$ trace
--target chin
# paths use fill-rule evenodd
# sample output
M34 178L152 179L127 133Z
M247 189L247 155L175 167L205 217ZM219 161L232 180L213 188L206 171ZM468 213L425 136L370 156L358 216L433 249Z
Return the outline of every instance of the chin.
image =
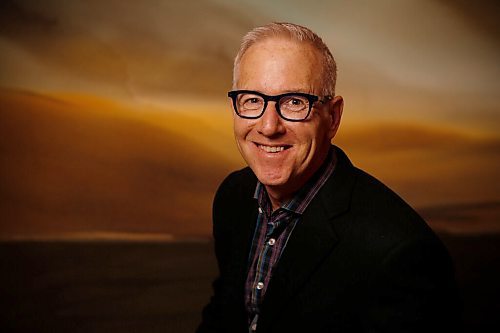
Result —
M260 169L260 171L257 167L256 169L252 168L252 169L261 183L267 186L281 186L285 185L288 181L289 180L289 176L281 170L277 170L276 172L271 171L267 171Z

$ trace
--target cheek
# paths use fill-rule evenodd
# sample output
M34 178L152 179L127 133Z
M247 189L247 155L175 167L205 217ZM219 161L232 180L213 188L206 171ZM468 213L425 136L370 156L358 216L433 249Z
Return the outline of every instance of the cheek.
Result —
M240 141L245 140L252 127L248 124L244 122L239 119L234 119L233 123L233 127L235 138Z
M239 138L242 132L243 125L242 127L241 122L241 121L233 116L233 130L236 138Z
M327 141L330 142L329 138L330 130L329 126L328 125L328 119L326 119L318 117L317 121L310 127L308 132L307 134L310 138L310 140L315 142L315 143L320 145Z
M289 133L289 134L293 134L293 135L298 142L299 143L303 145L310 146L315 141L317 141L320 136L320 132L316 132L319 130L317 126L315 126L312 124L307 124L312 126L305 126L293 128L290 128ZM304 125L306 124L301 124Z

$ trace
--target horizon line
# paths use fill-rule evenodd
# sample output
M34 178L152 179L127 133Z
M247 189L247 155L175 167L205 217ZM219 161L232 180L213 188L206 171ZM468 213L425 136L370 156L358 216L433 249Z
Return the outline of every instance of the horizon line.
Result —
M146 233L124 232L104 232L98 231L96 232L91 231L87 232L68 232L56 233L24 234L0 235L0 242L126 242L130 243L137 242L156 242L161 243L166 242L170 243L177 242L203 242L211 240L209 236L205 237L198 235L187 236L179 235L175 235L168 233Z

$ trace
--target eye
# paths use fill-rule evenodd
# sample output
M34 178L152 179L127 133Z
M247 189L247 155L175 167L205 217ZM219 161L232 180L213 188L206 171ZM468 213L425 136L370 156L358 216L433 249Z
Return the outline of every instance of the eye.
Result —
M244 96L243 94L239 100L239 104L241 108L249 110L253 110L261 108L264 102L262 98L262 97L255 95L249 94L245 94Z
M301 100L296 98L291 98L293 99L290 99L289 103L295 106L299 106L304 104L304 101Z
M254 97L253 98L249 98L243 102L245 103L243 104L255 104L260 102L258 98Z
M285 110L287 111L291 111L295 112L305 110L308 106L308 101L307 99L300 96L290 96L283 98L280 102L280 107Z

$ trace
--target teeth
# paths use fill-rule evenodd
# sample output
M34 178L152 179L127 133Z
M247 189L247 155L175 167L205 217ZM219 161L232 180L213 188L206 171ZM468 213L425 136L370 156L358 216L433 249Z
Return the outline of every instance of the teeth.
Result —
M275 146L273 147L269 146L259 145L259 148L267 152L269 152L274 153L283 151L286 148L282 146L277 147Z

